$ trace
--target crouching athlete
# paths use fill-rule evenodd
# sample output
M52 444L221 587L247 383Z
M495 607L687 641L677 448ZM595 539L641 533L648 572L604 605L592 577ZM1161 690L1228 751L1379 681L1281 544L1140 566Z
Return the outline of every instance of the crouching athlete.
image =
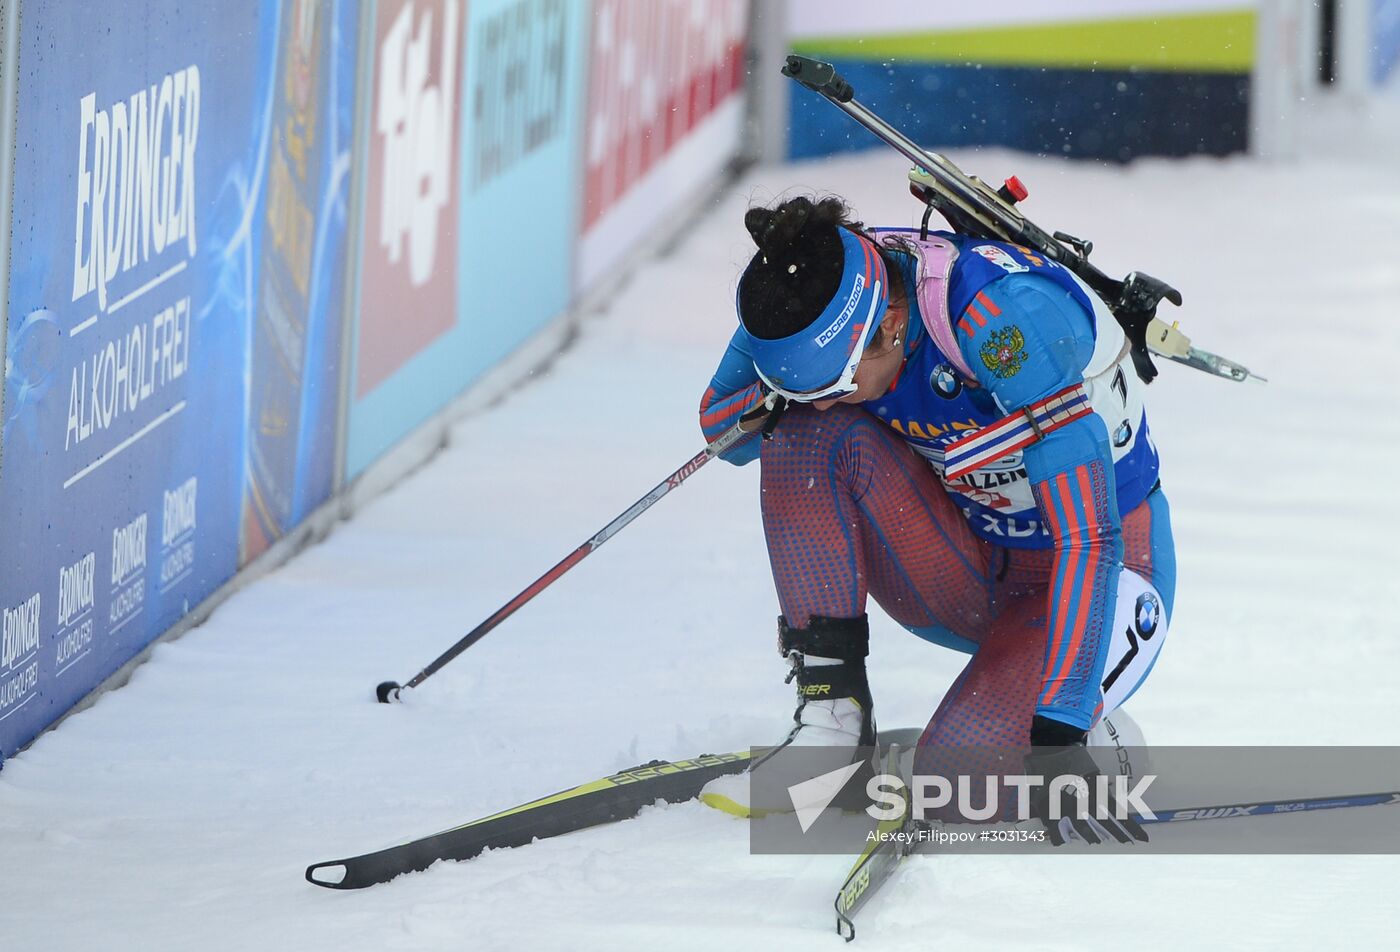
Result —
M762 518L779 605L779 645L798 685L798 706L786 745L850 745L875 743L874 704L864 666L870 647L867 596L910 632L970 657L923 730L919 746L1082 747L1087 732L1140 688L1159 655L1173 608L1175 562L1167 501L1158 482L1159 463L1124 333L1103 304L1068 269L1023 247L941 232L865 229L838 198L798 198L746 212L745 225L758 247L737 285L738 326L700 403L701 428L712 441L742 418L758 421L770 393L789 401L767 440L756 433L733 446L723 458L740 465L759 459ZM745 778L725 778L706 790L706 801L741 815L748 812Z

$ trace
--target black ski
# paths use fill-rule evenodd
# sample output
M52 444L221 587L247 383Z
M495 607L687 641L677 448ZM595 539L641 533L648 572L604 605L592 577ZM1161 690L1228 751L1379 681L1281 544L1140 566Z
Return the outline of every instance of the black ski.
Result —
M875 829L875 837L856 860L838 892L834 904L837 917L836 932L849 942L855 938L854 917L893 874L902 861L913 849L913 832L919 823L911 818L911 798L906 797L904 813L897 818L880 822ZM901 767L901 746L917 742L919 731L892 732L903 736L887 746L883 759L883 773L901 777L908 788L908 775Z
M872 843L871 848L860 856L840 888L834 903L837 917L836 932L849 942L855 938L854 917L893 874L903 859L917 848L917 842L913 839L919 826L905 817L903 820L881 825L877 829L882 832L898 834L898 838L891 838Z
M694 799L709 780L747 769L751 754L746 751L675 761L653 761L444 831L372 853L310 865L305 878L315 885L337 889L357 889L389 881L400 874L423 870L440 860L467 860L488 849L521 846L531 842L633 817L644 807L660 800L671 803Z

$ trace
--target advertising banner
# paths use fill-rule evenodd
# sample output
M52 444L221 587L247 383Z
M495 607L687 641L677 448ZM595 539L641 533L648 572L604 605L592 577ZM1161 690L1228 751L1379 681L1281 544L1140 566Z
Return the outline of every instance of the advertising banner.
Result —
M9 286L3 448L0 460L0 594L5 640L0 662L0 752L22 743L157 636L331 494L335 482L357 24L355 3L274 0L194 18L173 2L144 0L105 6L98 17L40 4L26 5L21 32L13 255Z
M595 0L589 64L587 124L584 151L585 182L582 218L583 235L577 277L579 287L585 289L622 258L634 252L637 239L656 226L729 163L738 153L742 134L745 36L748 28L748 0Z
M590 7L577 0L381 0L377 9L366 167L353 401L349 421L347 476L353 476L569 305L579 175L576 170L582 106L580 80Z
M290 0L281 9L275 69L271 77L272 112L259 145L259 165L265 172L256 224L259 239L255 310L251 327L248 464L242 511L240 565L257 555L329 497L334 486L348 249L347 225L352 148L359 6L352 1Z
M365 395L453 326L455 229L458 189L454 186L460 113L463 22L460 0L384 0L377 9L369 152L361 281L360 346L355 395Z
M461 180L463 200L458 237L458 312L462 337L458 360L467 380L474 379L567 309L570 303L581 176L578 160L584 120L584 64L592 10L585 0L479 0L473 3L468 42L467 85L469 105Z
M459 0L381 0L377 5L366 102L369 118L365 167L364 226L360 236L357 341L352 397L358 402L371 394L455 325L455 224L459 193L455 175L460 130L463 5ZM365 415L351 405L349 467L352 475L429 414L413 415L405 424L376 415L368 427L383 438L364 449Z
M237 563L238 504L244 467L246 315L251 276L250 209L257 174L249 134L259 118L258 64L270 61L259 41L262 10L256 3L201 7L195 15L183 3L144 0L96 5L26 4L21 29L0 501L0 607L4 625L0 662L0 751L11 753L232 575Z
M1121 17L1149 16L1158 18L1246 10L1258 6L1260 0L1057 0L1052 4L1014 4L992 5L932 4L917 0L894 0L857 6L845 0L783 0L787 5L790 37L799 41L820 37L847 38L858 36L908 36L931 31L973 29L993 27L1032 27L1076 21L1098 21Z
M903 133L932 147L996 145L1043 153L1126 161L1138 155L1228 154L1249 146L1251 80L1259 22L1255 0L1070 0L1052 5L965 5L898 3L855 5L828 0L785 0L790 50L832 62L875 113L896 118ZM789 159L878 146L878 140L867 134L851 134L850 120L819 97L789 88Z

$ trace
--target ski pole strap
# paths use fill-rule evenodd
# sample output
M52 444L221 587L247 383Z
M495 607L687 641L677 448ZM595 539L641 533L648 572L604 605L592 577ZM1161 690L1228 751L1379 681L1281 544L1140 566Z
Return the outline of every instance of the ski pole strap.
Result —
M761 429L761 438L765 441L771 441L775 430L783 415L790 406L789 400L780 394L770 394L768 399L772 400L771 409L765 422Z
M967 436L948 444L945 450L945 480L954 480L1003 458L1036 442L1049 433L1092 412L1088 394L1082 381L1059 391Z

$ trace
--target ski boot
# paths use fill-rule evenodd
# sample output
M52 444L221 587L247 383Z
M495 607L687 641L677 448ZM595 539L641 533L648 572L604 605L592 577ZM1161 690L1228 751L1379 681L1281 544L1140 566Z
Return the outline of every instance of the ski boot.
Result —
M798 701L793 717L793 725L784 741L757 761L744 773L715 779L703 788L700 797L705 804L740 817L756 817L775 812L792 812L793 804L781 792L793 785L849 765L857 747L874 748L877 743L872 699L865 668L869 644L868 618L864 615L851 619L812 616L806 628L791 628L784 617L779 617L779 649L791 666L786 682L796 681ZM752 777L762 773L765 803L755 802ZM844 785L848 791L857 782L861 792L869 772L863 770ZM812 748L831 748L829 759L810 752ZM804 748L800 757L792 756L792 748Z

